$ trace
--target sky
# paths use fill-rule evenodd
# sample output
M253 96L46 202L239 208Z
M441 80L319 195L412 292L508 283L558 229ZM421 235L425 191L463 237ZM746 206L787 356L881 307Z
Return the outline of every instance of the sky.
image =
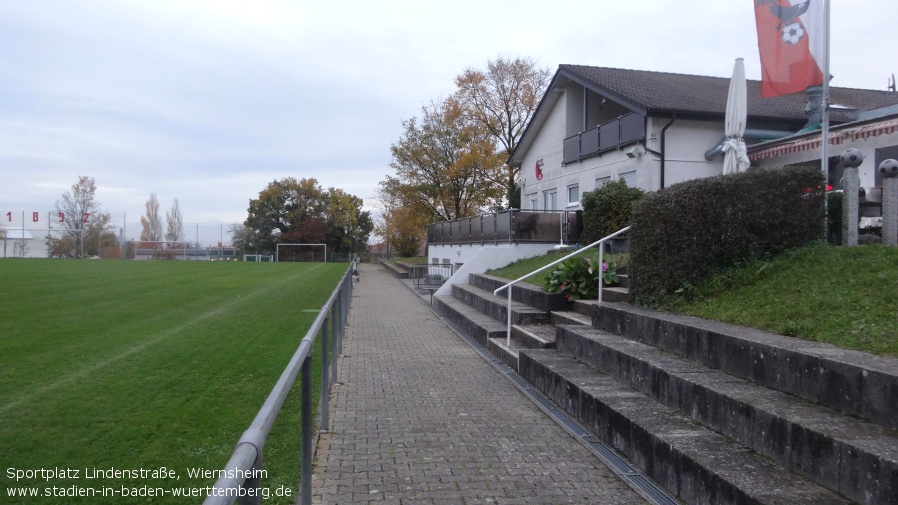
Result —
M364 200L366 209L375 211L377 184L391 174L390 146L401 138L403 121L420 115L421 107L454 92L454 78L468 68L483 68L495 58L529 58L554 72L560 63L730 77L735 59L743 56L748 79L761 79L752 0L701 2L646 0L628 2L455 0L451 2L417 1L199 0L0 0L0 224L11 213L48 212L82 175L94 177L101 209L138 221L152 192L165 212L177 198L185 223L242 223L249 203L270 182L288 177L316 179L323 188L337 187ZM832 86L885 90L890 76L898 70L898 45L894 41L896 5L893 0L832 0Z

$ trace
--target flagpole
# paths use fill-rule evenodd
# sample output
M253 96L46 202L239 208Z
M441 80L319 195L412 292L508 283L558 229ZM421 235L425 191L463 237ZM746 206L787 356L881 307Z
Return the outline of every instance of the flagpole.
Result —
M821 163L824 180L824 228L823 235L825 243L829 234L829 221L828 198L827 191L829 184L829 171L828 167L829 151L829 120L830 98L829 90L830 72L830 0L824 0L824 61L822 91L821 138Z
M830 0L824 0L824 47L824 61L822 91L822 103L821 128L822 132L821 149L821 164L824 177L824 189L826 190L829 180L828 160L829 158L829 120L830 98L829 86L830 76Z

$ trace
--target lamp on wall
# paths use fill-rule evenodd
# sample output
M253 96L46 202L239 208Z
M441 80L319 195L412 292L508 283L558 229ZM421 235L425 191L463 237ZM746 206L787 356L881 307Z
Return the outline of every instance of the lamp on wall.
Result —
M636 144L624 150L624 152L628 158L633 158L641 156L645 154L646 150L641 144Z

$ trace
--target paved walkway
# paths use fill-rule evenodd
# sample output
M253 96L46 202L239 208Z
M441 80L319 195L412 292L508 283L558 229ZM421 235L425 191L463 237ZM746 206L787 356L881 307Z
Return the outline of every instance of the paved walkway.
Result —
M314 503L332 505L355 504L439 505L448 504L628 504L645 502L584 447L546 415L449 328L402 283L376 265L364 264L352 299L339 374L340 384L334 384L331 394L330 432L320 436L313 487Z

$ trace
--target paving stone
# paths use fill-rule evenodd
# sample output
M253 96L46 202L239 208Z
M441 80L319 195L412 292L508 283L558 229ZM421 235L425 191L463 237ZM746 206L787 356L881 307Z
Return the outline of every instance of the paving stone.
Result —
M322 436L316 451L316 466L313 481L313 503L324 505L363 504L435 505L440 504L533 504L594 503L633 504L646 501L552 420L443 323L414 293L380 266L362 264L362 280L354 289L338 379L331 391L330 432Z

